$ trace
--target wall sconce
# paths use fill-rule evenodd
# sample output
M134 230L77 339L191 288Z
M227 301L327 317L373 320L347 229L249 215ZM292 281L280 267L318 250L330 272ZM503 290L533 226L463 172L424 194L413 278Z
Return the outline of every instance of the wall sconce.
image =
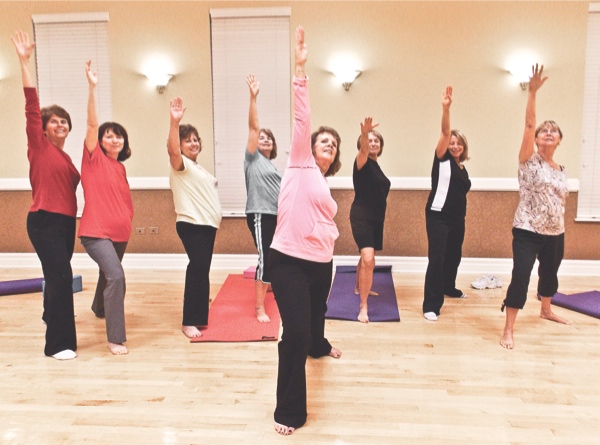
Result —
M337 79L341 82L343 87L345 91L349 91L350 87L356 78L362 74L362 71L354 69L341 69L333 72Z
M150 81L156 88L159 93L163 93L166 87L169 82L174 76L173 74L162 73L158 72L153 72L146 75Z
M512 68L509 72L518 83L523 91L527 90L529 83L530 76L531 70L531 64L528 68L524 67L516 67Z
M506 66L508 71L520 86L523 91L526 91L528 88L530 77L532 74L532 66L542 58L540 55L530 50L521 48L512 53L508 59L505 66Z

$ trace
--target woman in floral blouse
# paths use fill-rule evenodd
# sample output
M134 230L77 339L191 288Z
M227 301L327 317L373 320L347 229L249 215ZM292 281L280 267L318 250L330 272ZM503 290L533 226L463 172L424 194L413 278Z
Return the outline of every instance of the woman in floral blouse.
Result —
M536 65L532 68L526 110L526 121L521 148L519 154L519 179L520 201L514 217L513 230L513 264L512 277L502 309L506 308L506 323L500 343L506 350L514 347L513 330L518 310L524 307L531 274L536 258L539 262L537 293L541 300L541 318L569 325L569 322L553 313L551 306L551 300L558 288L557 272L564 254L564 222L565 204L568 188L565 168L554 161L553 156L562 139L562 133L555 121L545 121L536 128L536 94L548 77L542 77L543 67Z

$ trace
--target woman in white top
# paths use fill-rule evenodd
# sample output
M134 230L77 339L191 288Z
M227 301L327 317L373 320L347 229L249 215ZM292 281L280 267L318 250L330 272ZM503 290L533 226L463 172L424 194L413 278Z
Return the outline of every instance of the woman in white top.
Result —
M536 128L536 94L548 77L542 77L543 67L536 64L532 69L526 108L526 121L521 148L519 154L519 177L520 199L513 223L513 265L512 276L502 308L506 308L506 323L500 343L506 350L514 347L513 333L514 325L519 309L524 308L531 274L536 258L539 262L537 293L541 300L540 317L563 324L571 324L566 320L554 314L551 307L551 300L558 288L557 272L564 254L564 221L565 203L568 192L567 179L565 169L554 161L553 156L562 139L562 133L555 121L545 121Z
M209 275L217 229L219 228L222 216L220 203L218 198L216 178L196 162L202 148L202 142L196 128L190 125L179 125L185 111L181 98L177 97L170 102L170 127L167 147L170 160L170 181L177 218L176 228L190 261L187 267L184 296L182 331L189 338L200 337L202 334L198 328L208 324L210 286Z

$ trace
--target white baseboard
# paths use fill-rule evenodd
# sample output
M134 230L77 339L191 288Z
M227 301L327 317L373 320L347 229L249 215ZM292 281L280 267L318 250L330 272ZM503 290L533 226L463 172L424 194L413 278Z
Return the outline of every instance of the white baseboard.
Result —
M123 260L124 269L173 270L185 270L188 262L187 254L126 254ZM469 274L510 274L512 269L512 258L463 258L458 273ZM427 257L417 257L376 256L377 263L392 265L394 272L405 273L417 273L424 274L427 266ZM256 262L256 255L237 255L215 254L212 261L212 270L242 271ZM594 260L563 260L560 268L559 275L564 276L600 276L600 261ZM35 253L0 253L0 269L40 268L40 263ZM77 269L96 269L96 265L86 253L75 253L72 260L72 268ZM356 265L359 256L334 256L334 265ZM535 265L532 273L537 275L537 269Z

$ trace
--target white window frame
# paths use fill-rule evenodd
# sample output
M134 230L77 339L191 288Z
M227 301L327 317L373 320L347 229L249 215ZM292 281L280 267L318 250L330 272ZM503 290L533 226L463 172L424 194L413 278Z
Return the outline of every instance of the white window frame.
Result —
M600 222L600 3L589 3L588 19L587 42L582 127L582 141L580 158L581 160L579 182L578 204L576 221Z
M80 170L87 123L88 82L85 73L85 62L92 59L92 69L98 73L97 98L99 122L112 121L112 101L108 33L109 16L107 12L73 13L32 15L34 33L38 91L41 107L57 104L64 108L70 115L73 127L65 143L64 151L71 157L76 168ZM82 187L77 187L78 217L82 214L84 201Z
M271 8L210 9L213 97L213 116L215 175L218 181L219 194L224 216L245 216L246 191L243 164L248 132L249 91L246 82L247 74L253 73L260 83L260 92L257 100L260 126L274 131L279 153L273 162L282 174L288 159L291 136L291 90L290 21L291 8L287 7Z

